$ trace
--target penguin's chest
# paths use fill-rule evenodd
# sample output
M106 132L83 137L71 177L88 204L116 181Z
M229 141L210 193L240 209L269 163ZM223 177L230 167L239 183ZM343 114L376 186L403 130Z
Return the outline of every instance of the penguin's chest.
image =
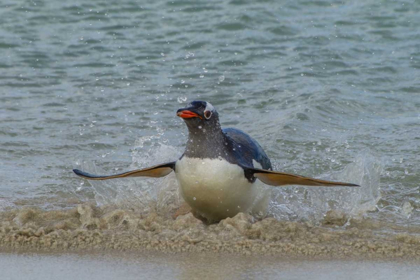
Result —
M230 163L223 159L211 159L189 158L185 156L176 163L175 170L176 176L180 186L182 195L187 203L197 212L201 215L209 219L215 220L233 216L240 212L247 212L250 208L255 200L256 194L255 186L244 177L244 171L240 166Z

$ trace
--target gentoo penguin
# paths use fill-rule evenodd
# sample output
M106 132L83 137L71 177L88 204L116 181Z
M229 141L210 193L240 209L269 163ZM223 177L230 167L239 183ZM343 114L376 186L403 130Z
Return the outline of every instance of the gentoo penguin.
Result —
M318 186L342 186L359 187L355 184L329 181L273 171L270 160L258 142L242 131L234 128L221 128L218 112L209 102L201 101L193 101L185 108L180 108L176 114L184 120L188 128L189 135L184 154L176 161L162 164L140 170L136 170L114 175L104 176L93 175L76 169L72 170L78 175L89 180L104 180L108 179L143 176L148 177L163 177L174 171L183 197L192 210L194 215L209 222L216 222L228 217L232 217L241 212L254 212L258 201L259 190L258 185L262 182L272 186L295 185Z

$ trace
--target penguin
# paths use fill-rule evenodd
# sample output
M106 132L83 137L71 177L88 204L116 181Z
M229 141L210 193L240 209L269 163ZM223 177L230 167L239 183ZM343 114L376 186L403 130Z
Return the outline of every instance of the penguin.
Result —
M184 153L178 160L153 166L148 168L107 176L94 175L77 169L73 170L75 174L89 180L102 180L131 177L163 177L174 171L181 193L185 201L191 208L193 215L209 223L217 222L228 217L232 217L240 212L251 213L261 213L264 203L261 203L261 185L279 186L290 185L318 186L335 187L339 186L354 187L359 187L359 185L350 183L329 181L280 172L272 170L271 161L257 141L243 131L233 128L221 128L218 112L211 103L204 101L193 101L187 107L177 110L177 116L184 120L188 129L188 139Z

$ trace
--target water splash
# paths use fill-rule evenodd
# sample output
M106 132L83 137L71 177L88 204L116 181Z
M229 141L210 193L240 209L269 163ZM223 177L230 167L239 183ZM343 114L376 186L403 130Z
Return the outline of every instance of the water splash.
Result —
M335 215L344 216L345 222L351 217L360 217L367 212L376 210L376 205L380 197L380 174L382 168L378 160L368 153L358 155L355 161L336 174L324 174L323 179L331 179L356 183L363 187L357 188L351 188L339 187L335 188L315 187L292 187L271 188L271 197L268 211L269 215L281 220L297 221L301 220L312 221L316 223ZM178 185L174 173L162 178L142 178L91 182L95 195L95 199L99 206L110 204L133 208L143 212L156 211L163 215L168 215L177 209L184 202L179 192ZM138 140L132 152L132 162L130 169L144 168L153 165L178 159L181 153L180 149L161 143L154 138L148 149L145 149L145 143L152 139L142 137ZM93 163L88 166L83 166L89 170L93 170L99 174L104 172L98 169Z
M152 210L162 214L169 214L181 205L183 201L179 193L176 179L174 173L162 178L130 178L102 181L89 181L94 190L95 200L99 206L110 205L116 205L124 209L131 208L144 213L149 212ZM166 145L161 143L154 145L147 150L137 147L144 147L144 142L149 140L145 138L138 139L137 146L133 149L132 156L132 162L129 168L131 170L144 168L152 166L156 164L173 161L179 158L180 153L175 147ZM98 174L106 174L105 170L101 170L93 163L88 163L83 165L84 169L89 170Z
M309 220L318 222L324 219L331 211L336 213L338 212L345 217L359 217L367 212L376 210L376 205L380 198L380 175L382 168L378 160L368 154L358 155L355 161L347 166L343 171L331 177L336 180L356 183L362 186L359 188L351 188L339 187L335 188L315 187L295 187L277 188L273 189L271 201L269 207L269 213L279 220ZM332 176L322 176L326 179Z

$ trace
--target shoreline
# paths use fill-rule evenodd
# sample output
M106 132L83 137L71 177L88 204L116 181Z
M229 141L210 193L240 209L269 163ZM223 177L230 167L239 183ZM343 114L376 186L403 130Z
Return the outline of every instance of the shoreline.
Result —
M122 250L114 249L37 249L25 248L15 249L0 247L0 256L14 255L17 256L43 256L47 257L52 256L74 256L92 258L97 258L106 257L118 259L137 258L142 258L151 256L156 257L167 257L171 258L184 257L196 257L200 258L204 257L239 258L245 259L258 257L258 259L263 261L267 259L274 260L278 262L345 262L355 263L358 262L381 263L401 263L420 267L420 258L414 258L406 256L399 257L391 256L381 256L381 257L370 255L349 256L327 255L319 255L315 256L294 254L290 255L278 253L270 253L262 254L258 252L249 254L241 252L234 252L222 251L218 252L212 251L162 251L155 249Z

